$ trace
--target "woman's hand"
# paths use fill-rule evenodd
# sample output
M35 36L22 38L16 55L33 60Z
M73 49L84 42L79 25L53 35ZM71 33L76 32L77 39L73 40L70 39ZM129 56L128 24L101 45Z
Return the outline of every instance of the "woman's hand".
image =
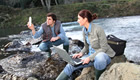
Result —
M77 53L79 54L74 54L72 58L79 58L84 55L81 53Z
M83 63L81 64L88 64L90 62L90 58L88 57L82 60Z

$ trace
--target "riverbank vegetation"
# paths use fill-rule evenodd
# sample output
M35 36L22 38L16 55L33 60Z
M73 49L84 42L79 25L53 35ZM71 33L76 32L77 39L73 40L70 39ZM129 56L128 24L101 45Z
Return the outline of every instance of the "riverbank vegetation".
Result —
M101 18L112 17L129 16L136 15L140 15L140 0L103 0L101 1L87 2L68 4L64 4L51 6L51 7L50 11L47 11L45 8L41 7L26 8L26 9L15 8L3 6L0 6L0 28L13 27L15 27L26 26L28 19L29 15L30 16L33 18L33 22L35 25L39 25L44 22L45 22L46 18L46 15L48 12L52 12L56 14L59 20L61 20L63 22L69 22L76 21L77 19L77 13L82 9L87 9L94 13L97 13L100 19Z

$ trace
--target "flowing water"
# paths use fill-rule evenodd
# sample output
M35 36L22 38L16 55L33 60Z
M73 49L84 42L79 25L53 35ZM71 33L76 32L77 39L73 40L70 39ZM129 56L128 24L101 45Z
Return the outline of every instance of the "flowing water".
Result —
M136 60L140 58L140 43L139 45L140 41L140 16L128 16L124 17L110 18L105 18L94 20L93 23L100 25L104 30L106 34L107 35L112 34L121 39L126 40L127 40L127 43L126 48L124 53L126 57L128 57L129 60L136 59L134 60L138 61ZM64 31L65 29L66 33L67 36L72 38L73 39L77 39L82 40L82 31L81 31L83 27L79 26L80 25L76 22L66 22L68 23L63 23ZM11 40L9 36L9 34L12 38L13 40L13 36L15 38L18 36L15 34L19 34L22 30L20 27L20 30L16 28L15 29L11 29L9 30L5 29L1 30L0 28L0 49L4 45L10 40ZM130 57L132 56L136 56L135 55L137 56L134 58Z

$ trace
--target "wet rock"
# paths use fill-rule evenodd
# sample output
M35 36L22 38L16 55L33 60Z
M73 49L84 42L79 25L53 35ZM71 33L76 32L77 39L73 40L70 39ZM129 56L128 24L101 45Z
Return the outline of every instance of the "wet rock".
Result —
M8 43L8 44L3 47L7 48L16 48L21 47L22 44L21 44L19 40L16 39L14 40L13 41Z
M4 70L0 64L0 72L1 74Z
M26 52L30 52L30 50L31 46L25 46L20 42L22 41L16 39L11 42L7 43L4 47L4 52L12 52L16 51L17 53L17 51Z
M27 31L22 31L21 30L20 35L24 35L22 36L27 35L28 35L28 36L32 34L30 30L25 30Z

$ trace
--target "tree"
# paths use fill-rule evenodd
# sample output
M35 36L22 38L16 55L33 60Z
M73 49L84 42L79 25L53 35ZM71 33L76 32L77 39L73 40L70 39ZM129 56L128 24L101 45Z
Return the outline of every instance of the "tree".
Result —
M58 5L58 4L57 0L55 0L56 5Z
M83 3L87 1L86 0L82 0Z
M46 7L48 11L50 11L51 5L51 0L41 0L42 5L45 9Z
M49 12L51 8L51 3L56 3L54 4L58 5L58 0L52 0L54 1L48 0L41 0L41 3L44 8L48 8L47 9Z

